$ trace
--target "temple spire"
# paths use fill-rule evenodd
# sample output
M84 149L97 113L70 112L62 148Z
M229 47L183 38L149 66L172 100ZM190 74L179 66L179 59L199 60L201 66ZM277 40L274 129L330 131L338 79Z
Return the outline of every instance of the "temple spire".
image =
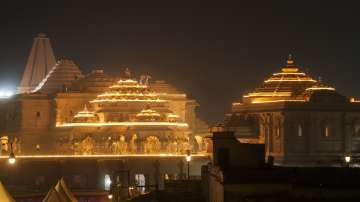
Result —
M289 54L286 62L287 66L289 66L294 65L294 61L292 55L293 54Z
M287 59L286 61L286 65L281 68L283 69L281 69L283 73L291 73L298 72L299 70L299 68L295 65L294 60L292 54L289 54Z
M55 58L50 42L49 38L43 33L39 33L34 39L33 45L26 64L25 70L22 77L20 84L18 88L18 93L26 93L30 92L36 88L41 81L45 78L48 73L56 63Z
M131 72L129 68L126 68L124 72L125 76L125 78L129 78L127 79L131 78Z

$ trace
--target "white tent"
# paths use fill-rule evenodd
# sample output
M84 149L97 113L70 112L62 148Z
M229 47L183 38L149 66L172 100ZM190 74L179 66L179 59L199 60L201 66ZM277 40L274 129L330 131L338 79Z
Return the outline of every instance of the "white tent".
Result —
M3 202L15 202L15 201L5 188L1 182L0 180L0 201Z
M66 185L65 181L61 178L54 187L51 188L43 200L43 202L78 202L78 201L74 196L70 190Z

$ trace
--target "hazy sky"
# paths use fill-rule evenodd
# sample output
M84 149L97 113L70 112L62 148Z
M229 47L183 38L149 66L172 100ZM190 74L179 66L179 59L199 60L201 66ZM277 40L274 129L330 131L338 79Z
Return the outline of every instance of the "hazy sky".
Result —
M48 33L57 57L66 56L75 60L86 73L96 66L100 66L110 73L120 73L124 67L128 67L137 75L148 73L152 75L153 79L165 80L187 93L189 97L196 99L200 104L199 115L211 123L223 120L224 113L229 112L231 103L245 93L260 85L261 81L280 68L289 53L294 55L296 63L302 66L315 78L321 76L323 80L337 88L340 93L360 97L359 84L360 22L358 6L340 3L332 4L327 0L326 4L316 3L307 4L302 1L294 1L290 4L286 1L256 1L250 4L248 0L230 4L220 3L212 4L208 0L206 4L169 1L164 5L153 1L137 1L132 5L126 1L55 1L35 1L17 1L17 5L2 1L0 8L0 89L15 88L24 69L25 63L35 35L40 32Z

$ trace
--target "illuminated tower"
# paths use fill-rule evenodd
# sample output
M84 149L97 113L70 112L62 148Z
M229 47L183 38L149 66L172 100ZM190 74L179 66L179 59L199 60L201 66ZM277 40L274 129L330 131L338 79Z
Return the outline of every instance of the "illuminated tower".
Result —
M318 82L312 78L305 73L300 71L300 67L295 64L293 59L290 54L286 62L286 65L281 68L281 72L276 73L272 74L270 78L264 81L262 85L251 92L243 96L243 102L256 104L257 103L275 102L288 101L296 101L301 102L305 100L303 94L306 89L313 86Z
M22 79L18 88L18 93L28 93L34 90L38 85L46 76L50 71L55 64L55 59L53 51L50 42L49 38L44 33L40 33L35 37L31 51L26 64L25 70L23 74Z

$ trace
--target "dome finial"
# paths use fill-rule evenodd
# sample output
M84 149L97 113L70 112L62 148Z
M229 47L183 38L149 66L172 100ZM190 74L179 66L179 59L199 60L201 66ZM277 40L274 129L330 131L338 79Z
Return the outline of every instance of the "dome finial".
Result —
M286 62L288 66L289 65L293 65L294 64L294 60L293 59L292 54L289 54Z
M124 74L125 72L125 77L127 78L131 78L131 73L129 69L130 68L126 68Z
M322 83L322 79L319 75L318 80L319 81L317 82Z

